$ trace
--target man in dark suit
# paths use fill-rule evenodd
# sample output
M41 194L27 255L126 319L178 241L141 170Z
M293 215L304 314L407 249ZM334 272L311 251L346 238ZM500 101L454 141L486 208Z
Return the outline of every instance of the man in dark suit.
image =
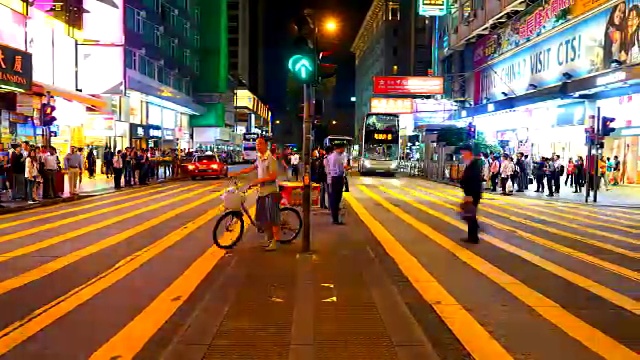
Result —
M475 158L473 152L473 147L470 145L464 145L460 148L462 159L466 165L460 181L464 194L464 198L461 207L464 219L468 225L468 236L464 241L472 243L479 243L479 226L477 218L477 211L482 195L482 166L479 159Z

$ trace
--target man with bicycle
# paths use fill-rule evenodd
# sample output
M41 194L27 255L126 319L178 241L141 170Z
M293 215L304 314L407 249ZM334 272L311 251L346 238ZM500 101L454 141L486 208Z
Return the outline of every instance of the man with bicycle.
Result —
M247 168L228 176L235 176L243 174L248 174L257 169L258 178L251 183L249 187L258 187L258 195L256 205L255 221L259 228L266 234L268 245L265 250L270 251L277 250L277 241L280 237L280 207L281 195L277 184L278 168L278 161L268 150L267 144L265 138L258 138L256 142L256 147L258 154L258 158L253 166Z

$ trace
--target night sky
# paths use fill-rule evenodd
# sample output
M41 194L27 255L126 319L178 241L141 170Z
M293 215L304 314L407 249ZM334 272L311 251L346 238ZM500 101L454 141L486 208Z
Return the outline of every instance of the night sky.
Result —
M303 0L301 1L286 1L287 6L273 6L274 2L269 2L266 15L267 21L265 32L265 59L267 72L264 99L277 116L285 111L286 105L286 81L287 75L286 62L291 50L292 40L290 28L293 18L307 8L311 8L318 11L321 16L330 16L336 19L339 23L340 28L337 36L339 52L346 54L338 60L338 70L335 100L336 106L347 105L354 94L354 78L355 74L353 57L347 55L354 39L372 3L372 0Z

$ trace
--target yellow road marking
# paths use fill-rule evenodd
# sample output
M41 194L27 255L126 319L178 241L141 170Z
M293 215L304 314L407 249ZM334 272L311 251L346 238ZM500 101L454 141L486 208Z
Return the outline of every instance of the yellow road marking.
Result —
M482 258L441 234L434 229L419 221L399 208L392 205L388 202L364 187L359 185L359 189L382 205L388 210L448 250L457 257L485 276L490 279L537 312L543 317L569 335L582 343L596 353L607 359L640 359L639 355L570 313L554 302L498 268Z
M118 222L130 219L132 216L144 213L181 200L186 199L210 189L205 188L199 190L187 193L174 198L139 209L120 214L121 215L110 217L106 220L56 236L10 251L6 253L0 254L0 262L8 261L13 258L27 254L56 244L85 234ZM174 192L182 191L181 189L149 197L143 200L148 201L156 198L163 197ZM133 203L125 204L130 205Z
M457 301L419 262L416 258L407 251L386 229L383 225L379 222L349 193L345 193L344 198L350 205L380 243L394 260L400 269L420 294L434 309L470 353L474 359L484 360L514 359Z
M59 215L77 211L90 208L101 205L123 200L154 192L158 192L158 189L150 189L140 192L136 192L133 194L97 202L85 205L79 206L75 206L77 203L70 209L68 209L52 212L48 212L53 207L47 207L47 212L43 213L39 215L32 216L22 219L15 220L11 222L3 224L0 224L0 229L14 226ZM163 189L167 189L172 188L179 185L171 185L163 188Z
M516 217L490 208L494 204L490 202L483 205L483 210L507 219L540 229L544 231L582 242L633 258L640 259L640 254L637 252L617 247L600 241L588 239L582 236L567 232L550 226L546 226L526 219ZM577 251L564 247L553 242L548 242L568 250L558 250L571 256L577 255L584 256L583 260L605 268L608 263ZM416 196L420 197L426 200L433 201L439 203L443 206L448 207L458 212L459 207L443 202L431 197L415 192ZM630 271L615 265L610 269L607 270L617 272L622 269L621 275L628 277L636 278L638 274L634 272L628 273ZM425 188L417 187L421 190L453 201L460 200L453 197L434 191ZM516 228L508 227L509 231L517 232L533 241L540 243L538 240L532 240L539 238L521 231ZM507 207L508 209L519 210L514 208ZM535 214L528 215L535 217ZM504 228L507 225L500 225ZM492 221L490 218L486 220Z
M190 296L196 288L210 272L216 264L224 255L225 251L212 246L191 265L186 271L167 288L149 305L110 340L104 344L91 356L89 360L116 359L133 359L148 341ZM245 214L245 224L250 223ZM254 212L255 207L250 210L250 214ZM224 237L232 237L225 233Z
M137 269L148 261L176 243L195 230L209 221L222 212L222 207L218 206L191 222L143 249L125 258L105 272L57 299L35 311L25 318L12 324L0 332L0 355L5 354L13 348L79 306ZM176 209L183 211L195 207L195 203ZM225 251L219 250L223 255ZM213 196L206 197L210 200Z
M633 229L611 223L589 220L589 223L592 224L619 230L632 233L640 233L639 229ZM583 222L584 218L577 217L560 211L556 211L541 207L537 207L532 211L538 211L547 213L581 222ZM595 214L572 209L570 213L574 213L599 218L603 218L609 221L614 221L631 225L637 225L639 222L629 222L611 217L605 217ZM508 199L506 196L499 199L506 203L522 206L522 203L518 200ZM460 193L452 189L446 189L446 192L451 193ZM418 187L424 190L428 188Z
M163 197L173 193L180 192L197 186L199 185L192 185L186 187L149 197L147 197L123 204L118 205L83 214L79 214L69 218L64 219L43 225L30 228L10 234L2 236L0 236L0 242L4 242L31 235L35 233L71 223L77 222L80 220L107 213L113 214L115 210L123 209L138 204L148 202L153 199Z
M141 189L135 188L133 189L127 189L115 192L99 195L91 196L87 198L79 200L63 202L52 206L40 207L28 210L8 214L0 215L0 219L9 218L37 212L42 212L45 208L47 211L70 205L72 202L74 206L80 204L95 200L99 198L116 197L140 190ZM153 188L158 187L164 184L157 184L149 187L149 188Z
M18 276L0 282L0 295L50 274L84 257L88 256L108 247L123 241L138 233L148 229L165 221L181 214L184 210L192 208L220 196L222 192L216 193L199 199L183 207L172 210L157 217L147 220L141 224L91 245L56 259L39 267L28 271ZM132 216L140 213L164 206L171 203L195 196L200 193L208 189L203 189L189 194L185 194L168 201L155 204L150 207L127 213L118 217L108 220L112 223L122 220L128 219ZM0 260L5 261L12 255L12 257L19 256L18 252L25 252L24 247L13 252L2 255L7 258L0 257ZM83 233L83 229L74 231Z
M577 229L581 231L621 241L634 244L640 244L640 240L638 240L624 236L603 231L595 229L590 229L586 227L583 223L583 219L575 218L580 221L580 223L562 222L558 222L558 220L534 213L530 213L526 215L535 217L542 220L568 227ZM507 205L496 203L490 203L491 205L508 209L512 210L512 208ZM423 187L417 187L423 190L432 192L434 191Z
M592 280L564 268L554 263L487 234L481 234L481 237L488 242L507 251L519 256L528 261L585 289L619 306L639 315L640 315L640 303L633 299L612 290ZM380 189L395 197L404 201L408 202L420 210L463 230L467 229L466 223L443 214L437 211L430 209L388 189L382 188ZM521 236L527 237L529 234L496 222L490 219L482 218L483 222L506 231L515 231ZM428 200L432 200L436 203L448 207L448 205L430 197L411 190L405 190L413 195Z

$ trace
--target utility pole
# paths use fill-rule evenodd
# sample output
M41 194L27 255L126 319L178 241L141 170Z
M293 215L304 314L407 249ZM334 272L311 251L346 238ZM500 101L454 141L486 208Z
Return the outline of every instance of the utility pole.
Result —
M596 138L595 145L596 143L595 152L594 170L593 181L594 185L593 198L593 202L596 203L598 198L598 192L600 184L599 173L599 160L600 162L599 153L599 146L601 134L601 111L600 107L597 107L596 121L595 128Z

